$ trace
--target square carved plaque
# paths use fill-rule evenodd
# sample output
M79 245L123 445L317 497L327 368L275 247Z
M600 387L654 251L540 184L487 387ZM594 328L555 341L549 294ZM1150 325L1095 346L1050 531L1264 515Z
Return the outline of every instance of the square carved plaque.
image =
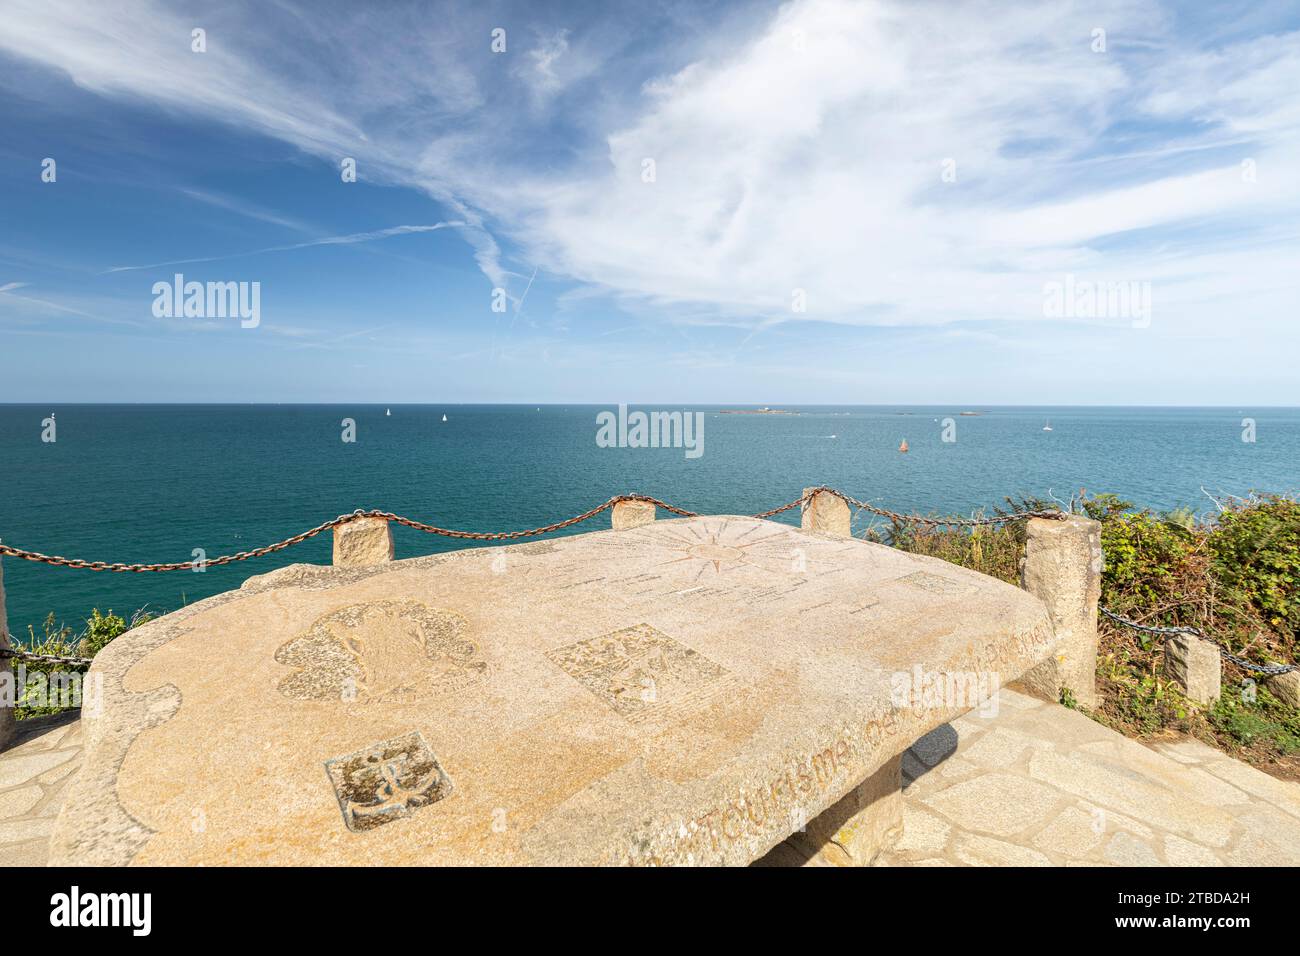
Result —
M690 709L693 704L706 702L730 675L728 671L703 655L647 624L640 624L550 650L546 657L625 718L635 722L657 714Z
M327 761L325 767L334 788L346 826L353 832L364 832L405 817L448 796L452 789L451 783L420 733L415 731L375 744L356 752Z

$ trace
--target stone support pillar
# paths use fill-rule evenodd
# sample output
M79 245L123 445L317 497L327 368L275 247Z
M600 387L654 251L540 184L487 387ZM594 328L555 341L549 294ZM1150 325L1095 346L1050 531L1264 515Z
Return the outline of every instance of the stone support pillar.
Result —
M805 499L801 507L801 526L803 530L824 533L842 537L851 536L851 515L847 503L839 497L823 490L810 495L814 489L804 489Z
M394 559L394 548L389 523L385 518L363 517L353 519L334 528L333 549L333 565L351 567L368 566L390 562Z
M644 525L653 522L656 517L656 506L651 502L631 500L617 502L611 510L611 521L613 530L624 530Z
M892 758L865 781L767 854L757 864L767 866L864 867L869 865L880 852L893 846L903 832L902 804L902 754Z
M1098 604L1100 597L1102 561L1099 523L1080 515L1069 515L1062 519L1032 518L1027 521L1026 552L1021 562L1021 587L1044 602L1059 640L1054 655L1021 677L1020 685L1033 695L1054 702L1060 701L1063 689L1068 689L1079 704L1089 708L1097 707L1096 674L1098 643Z
M1211 706L1221 696L1221 674L1222 666L1220 648L1212 642L1189 634L1166 635L1164 647L1164 664L1166 676L1178 685L1188 699L1203 706Z

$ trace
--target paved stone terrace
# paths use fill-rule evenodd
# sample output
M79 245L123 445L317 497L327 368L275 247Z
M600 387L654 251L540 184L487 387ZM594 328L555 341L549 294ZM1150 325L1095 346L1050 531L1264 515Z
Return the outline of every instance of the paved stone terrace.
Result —
M1193 739L1147 746L1124 737L1069 709L1003 690L996 716L985 718L973 712L923 737L904 757L904 834L897 846L877 858L876 866L1000 865L1122 865L1131 866L1300 865L1300 784L1281 781Z
M899 844L875 862L881 866L990 865L1300 865L1300 784L1280 781L1193 740L1146 746L1125 738L1072 711L1003 690L996 716L968 715L924 737L905 755L905 832ZM80 721L67 716L30 721L14 746L0 755L0 866L43 866L48 836L70 777L81 761Z
M48 839L71 778L82 761L82 731L79 719L72 713L20 721L18 736L13 745L0 754L0 866L42 866L46 863Z

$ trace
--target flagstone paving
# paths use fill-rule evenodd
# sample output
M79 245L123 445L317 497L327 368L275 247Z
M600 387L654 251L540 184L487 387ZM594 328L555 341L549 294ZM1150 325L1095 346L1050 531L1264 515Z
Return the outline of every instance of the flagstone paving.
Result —
M895 847L876 858L877 866L982 866L995 865L1140 866L1300 865L1300 784L1281 781L1190 738L1147 745L1125 738L1076 712L1003 689L996 714L985 718L975 711L919 740L904 757L904 833Z
M67 786L82 760L82 733L80 720L72 713L21 721L14 744L0 754L0 866L42 866L46 863L49 836L55 819L63 803Z
M896 846L876 859L877 866L1116 865L1158 866L1300 865L1300 784L1280 781L1197 741L1185 740L1145 745L1125 738L1075 712L1004 689L995 715L986 717L974 712L921 738L904 756L904 834ZM0 866L40 866L46 862L48 836L82 752L80 721L70 715L27 721L15 745L0 755Z

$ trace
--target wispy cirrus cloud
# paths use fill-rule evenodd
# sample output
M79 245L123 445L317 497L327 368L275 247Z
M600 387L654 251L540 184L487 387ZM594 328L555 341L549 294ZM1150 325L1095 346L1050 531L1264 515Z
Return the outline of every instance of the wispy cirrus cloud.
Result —
M28 282L10 282L0 286L0 304L14 304L21 316L30 319L44 319L50 317L52 313L56 315L75 316L79 318L92 320L98 323L139 327L140 323L118 320L41 297L15 294L15 290L31 287Z
M50 66L100 94L218 120L273 136L331 162L355 155L362 176L419 189L448 206L480 269L494 285L519 287L529 274L504 262L538 263L544 272L680 322L734 323L758 330L796 319L884 325L1041 318L1042 281L1073 269L1098 279L1159 280L1158 300L1192 324L1206 301L1230 294L1260 315L1276 306L1279 264L1300 250L1284 225L1300 212L1300 184L1286 171L1300 165L1300 32L1295 25L1224 41L1179 19L1187 13L1137 0L954 4L807 0L753 8L684 43L670 18L658 41L632 45L617 11L592 22L534 24L516 7L475 16L453 7L392 6L381 21L349 6L236 5L211 13L142 1L109 5L73 0L10 0L0 50ZM384 237L382 232L258 249L246 255ZM500 20L510 31L510 53L490 54L488 29ZM189 52L188 31L201 20L208 31L208 54ZM208 255L116 271L230 258ZM791 309L796 288L806 294L806 312ZM1228 249L1207 222L1236 237Z
M48 310L90 318L96 317L89 313L44 299L25 295L14 295L14 290L28 287L28 283L22 282L10 282L0 287L0 295L9 300L23 303L36 307L41 310Z

